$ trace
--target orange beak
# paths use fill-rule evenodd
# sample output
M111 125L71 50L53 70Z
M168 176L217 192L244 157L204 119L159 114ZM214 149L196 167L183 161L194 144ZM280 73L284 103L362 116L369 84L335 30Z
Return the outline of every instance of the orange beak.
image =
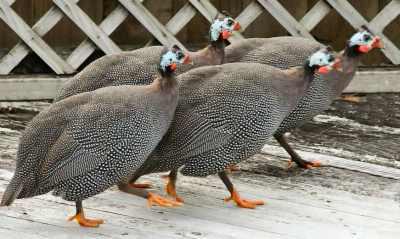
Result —
M188 54L186 52L183 62L183 64L188 64L192 63L192 61Z
M233 30L238 31L242 28L241 27L239 23L237 21L234 25Z
M320 67L317 72L320 74L327 74L331 70L329 66L322 66L324 67Z
M226 30L225 29L222 33L222 37L225 41L227 39L231 36L231 32L230 32Z
M359 51L363 53L367 53L372 49L371 46L367 45L361 45L363 46L359 46L358 49Z
M380 37L376 36L375 36L371 45L372 48L380 48L378 49L384 48L384 45Z
M173 71L175 71L177 67L177 65L178 64L174 63L170 65L170 69Z

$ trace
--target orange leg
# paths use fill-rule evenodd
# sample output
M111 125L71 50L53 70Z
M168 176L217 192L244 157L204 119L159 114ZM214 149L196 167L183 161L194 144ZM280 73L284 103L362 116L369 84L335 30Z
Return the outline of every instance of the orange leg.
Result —
M239 207L253 209L260 205L264 205L264 201L260 200L251 200L241 199L240 195L239 194L234 188L233 184L232 183L225 172L219 172L218 175L225 185L231 194L232 195L224 200L227 202L233 200Z
M228 172L233 173L231 172L236 172L240 171L240 167L234 164L230 164L232 165L228 165L227 170Z
M81 201L77 201L76 204L77 211L76 215L72 216L68 218L69 221L76 220L81 226L86 227L99 227L99 225L104 223L105 222L101 219L91 219L85 218L85 216L83 210L82 203Z
M141 183L130 183L129 185L132 187L136 188L140 188L145 189L152 188L152 184L149 182L145 182Z
M176 188L177 172L176 170L172 170L169 175L166 175L162 177L167 180L167 183L165 189L167 194L172 197L178 202L179 202L183 203L184 201L182 198L177 195Z
M170 207L181 206L182 204L183 203L179 202L165 198L153 193L149 192L147 197L148 207L152 207L154 203L155 204L164 207Z
M316 167L320 167L322 166L321 162L317 161L307 161L301 158L301 156L297 154L293 148L289 145L285 136L283 135L274 135L275 138L279 143L288 153L291 157L291 159L288 163L288 168L290 168L292 166L292 162L294 162L300 167L306 169L311 169Z

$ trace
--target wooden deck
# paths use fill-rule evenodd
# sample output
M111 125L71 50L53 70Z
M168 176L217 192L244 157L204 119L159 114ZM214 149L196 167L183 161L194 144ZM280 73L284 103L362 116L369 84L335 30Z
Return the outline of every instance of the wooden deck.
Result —
M397 178L400 174L398 154L392 158L380 152L376 153L374 160L366 156L374 151L361 151L356 144L339 152L338 145L332 144L322 135L315 144L310 138L305 140L297 135L301 130L293 134L296 144L306 158L320 158L329 166L311 170L302 170L295 167L287 169L286 156L273 145L266 146L263 152L241 164L241 172L232 174L233 182L243 197L250 199L263 199L267 204L253 210L238 208L231 203L222 202L228 193L217 177L198 178L180 177L178 184L178 191L185 200L184 206L176 208L146 207L146 200L119 192L115 187L84 202L87 216L105 219L105 224L95 229L81 228L74 222L67 222L66 218L74 213L74 205L49 194L29 199L17 200L12 206L0 208L0 238L14 239L27 238L172 238L300 238L308 239L323 238L398 239L400 234L400 182ZM31 110L39 110L47 106L46 102L34 105L22 103L0 103L1 112L10 107L9 113L0 114L0 197L12 175L17 141L21 130L31 116L27 116ZM310 130L309 134L315 139L317 132L324 136L331 125L344 138L344 130L351 131L365 141L369 140L377 145L387 143L370 138L372 134L379 138L400 137L400 130L392 118L392 128L385 126L369 126L356 119L347 121L325 115L317 118L315 122L304 128L319 127L325 131ZM142 179L155 183L153 191L163 194L162 186L163 182L158 175L152 175ZM400 141L393 140L391 147L385 146L389 150L399 146ZM365 159L362 163L357 157ZM358 114L363 115L360 107ZM333 146L323 148L325 144ZM330 135L333 139L338 136ZM337 115L342 114L336 110Z

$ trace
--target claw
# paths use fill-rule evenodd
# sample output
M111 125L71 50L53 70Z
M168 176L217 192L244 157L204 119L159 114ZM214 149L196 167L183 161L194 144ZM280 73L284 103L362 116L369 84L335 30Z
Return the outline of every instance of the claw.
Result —
M183 203L172 200L165 198L162 197L156 194L150 192L149 191L147 200L148 204L148 207L152 207L154 203L155 204L159 206L166 207L174 207L183 205Z
M238 206L243 208L254 209L258 206L260 205L264 205L265 204L264 201L260 200L251 200L241 199L239 194L235 189L231 194L231 196L227 198L224 199L225 202L227 202L231 200L233 200L237 205Z
M317 167L321 167L322 165L322 163L321 162L317 160L313 161L304 161L303 159L304 163L302 162L297 165L301 168L308 169L312 169ZM292 167L293 165L293 160L289 160L288 163L288 169Z
M346 101L354 103L360 103L362 101L362 97L351 95L342 95L340 99L344 101Z
M104 223L104 220L100 219L91 219L85 218L84 214L83 213L79 213L75 215L68 218L68 221L76 220L81 226L86 227L99 227L99 225Z

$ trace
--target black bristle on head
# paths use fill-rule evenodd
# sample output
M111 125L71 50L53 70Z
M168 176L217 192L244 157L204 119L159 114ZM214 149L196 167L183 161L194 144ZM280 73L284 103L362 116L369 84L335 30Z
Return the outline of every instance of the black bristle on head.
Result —
M311 60L307 59L304 65L304 69L306 74L313 74L314 72L318 67L319 66L312 65L314 66L310 66L310 61Z
M358 47L359 47L358 45L350 46L350 42L349 40L346 42L346 46L344 52L345 50L345 55L347 55L349 57L356 57L361 55L362 53L358 51Z

